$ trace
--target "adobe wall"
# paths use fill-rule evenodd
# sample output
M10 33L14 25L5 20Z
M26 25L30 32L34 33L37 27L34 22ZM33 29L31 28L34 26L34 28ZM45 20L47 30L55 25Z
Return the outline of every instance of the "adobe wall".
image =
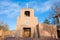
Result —
M41 37L50 37L57 38L57 29L56 25L44 24L39 24L39 32Z

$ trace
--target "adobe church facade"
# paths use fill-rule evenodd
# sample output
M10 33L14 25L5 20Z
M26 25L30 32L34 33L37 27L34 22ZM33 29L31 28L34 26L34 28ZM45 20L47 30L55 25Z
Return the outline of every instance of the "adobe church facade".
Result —
M34 10L29 8L24 8L26 9L21 9L20 11L20 15L17 20L17 34L21 37L29 37L27 36L32 37L33 37L34 30L36 30L36 26L38 23L37 17L34 16ZM18 33L19 30L20 33ZM29 31L29 32L28 33L28 31Z
M18 16L17 21L16 34L17 36L22 37L35 37L33 36L38 37L50 37L57 38L57 30L56 25L50 25L41 23L43 24L39 24L38 21L37 17L34 16L34 9L28 8L23 8L25 9L21 9L20 12L20 16Z

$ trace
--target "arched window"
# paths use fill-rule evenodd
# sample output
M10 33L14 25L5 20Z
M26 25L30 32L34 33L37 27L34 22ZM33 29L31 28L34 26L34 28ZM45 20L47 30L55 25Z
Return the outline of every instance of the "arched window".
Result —
M25 15L27 16L30 16L30 11L25 11Z

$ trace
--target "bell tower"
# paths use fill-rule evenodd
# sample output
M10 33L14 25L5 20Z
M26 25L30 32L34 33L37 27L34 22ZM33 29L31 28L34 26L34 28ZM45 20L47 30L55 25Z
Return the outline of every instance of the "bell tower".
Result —
M20 10L20 16L18 16L17 21L16 34L17 36L22 37L33 37L34 31L36 28L37 23L38 25L37 17L34 16L34 9L30 8L29 9L27 5L27 8L24 8Z

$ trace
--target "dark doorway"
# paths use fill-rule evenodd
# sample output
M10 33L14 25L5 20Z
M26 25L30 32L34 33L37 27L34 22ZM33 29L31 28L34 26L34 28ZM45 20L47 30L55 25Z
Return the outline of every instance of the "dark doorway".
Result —
M30 11L25 11L25 15L29 17L30 15Z
M57 30L57 35L59 39L60 37L60 30Z
M60 37L60 25L57 25L57 35L59 39Z
M23 36L26 37L31 37L31 28L23 28L24 31Z

